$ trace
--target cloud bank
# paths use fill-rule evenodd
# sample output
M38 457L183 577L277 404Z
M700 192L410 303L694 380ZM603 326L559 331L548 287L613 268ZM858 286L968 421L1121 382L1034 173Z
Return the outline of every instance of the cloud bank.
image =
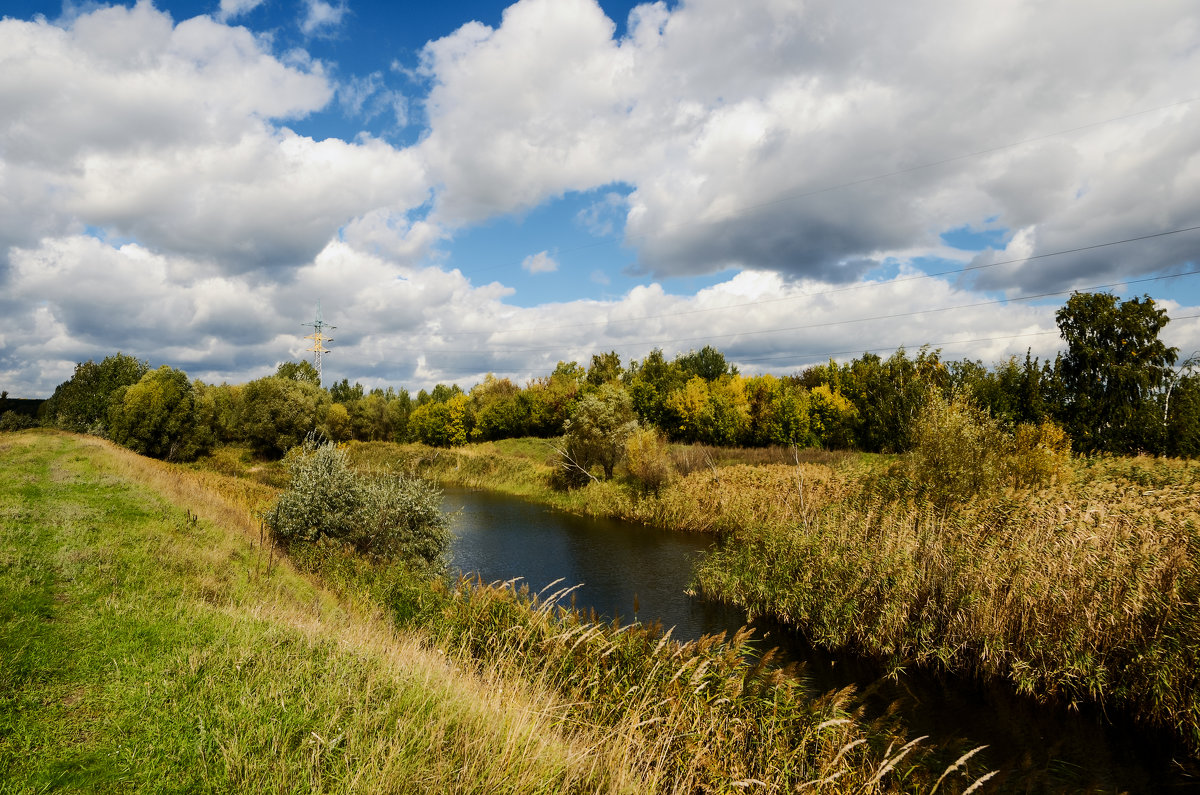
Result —
M495 28L471 22L426 45L421 54L422 97L387 91L378 72L334 80L327 65L301 51L275 52L270 36L230 24L258 4L223 1L215 14L178 21L149 3L97 8L61 22L0 20L0 315L0 380L12 394L47 395L79 361L120 350L212 380L246 381L304 353L300 325L319 296L340 333L326 370L368 383L423 387L442 380L471 384L490 371L521 379L606 349L639 358L655 345L674 352L713 343L745 368L784 371L821 358L939 342L949 355L993 361L1015 351L1053 354L1055 298L1007 305L983 302L1113 283L1153 293L1178 317L1167 336L1187 354L1200 347L1200 322L1185 279L1144 283L1138 279L1196 269L1199 232L1164 234L1200 224L1200 11L1190 2L1042 4L856 0L651 3L633 9L622 36L595 0L519 0ZM619 296L514 306L515 287L476 274L455 256L454 239L479 225L587 191L601 198L577 216L595 235L620 235L642 284ZM425 125L416 143L401 147L366 134L316 140L293 131L300 120L333 108L364 122L381 114ZM605 285L611 277L591 264L572 273L570 257L533 238L523 272ZM352 9L311 0L298 23L308 36L333 32ZM994 232L995 248L955 249L942 236L960 229ZM974 267L960 278L915 279L932 259L939 269Z

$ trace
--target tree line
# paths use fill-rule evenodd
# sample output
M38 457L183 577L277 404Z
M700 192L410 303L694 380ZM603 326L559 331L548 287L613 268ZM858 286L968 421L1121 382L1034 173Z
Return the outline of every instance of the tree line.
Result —
M939 350L898 351L885 358L871 352L841 364L832 360L785 376L741 374L711 345L668 358L660 348L625 365L616 352L593 355L588 365L560 361L552 373L521 385L490 375L468 390L442 383L413 397L404 389L368 389L344 379L325 390L308 362L285 362L271 375L238 385L208 385L166 365L152 370L148 363L121 353L80 364L38 411L41 424L105 436L149 456L189 461L217 444L246 444L261 456L278 457L313 434L335 441L418 441L442 447L514 437L561 437L571 426L652 430L671 441L726 446L792 445L897 453L911 448L915 418L931 395L969 401L1011 432L1023 425L1053 423L1065 430L1078 453L1200 455L1200 374L1195 356L1178 366L1178 352L1158 339L1169 318L1148 296L1122 301L1108 293L1075 293L1055 316L1067 350L1044 362L1028 353L988 366L977 360L945 360Z

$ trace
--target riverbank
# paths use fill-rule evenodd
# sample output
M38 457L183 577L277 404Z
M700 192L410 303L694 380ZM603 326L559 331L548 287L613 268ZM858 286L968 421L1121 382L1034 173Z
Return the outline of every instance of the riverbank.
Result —
M399 634L376 610L337 598L259 542L258 525L245 506L263 496L259 489L151 461L97 439L54 433L0 435L0 789L5 792L84 791L410 792L414 791L637 791L637 775L595 735L558 725L562 703L547 692L507 678L489 678L454 664L411 635Z
M446 485L495 491L579 515L616 519L679 531L719 535L758 526L782 526L798 520L812 507L836 499L837 495L883 465L887 457L811 450L721 448L698 445L672 447L673 479L655 493L643 490L629 478L589 482L585 487L560 491L551 485L556 451L545 439L512 439L445 449L410 443L352 442L347 447L351 460L362 469L407 471Z
M558 493L549 487L552 449L532 439L439 450L416 445L354 445L351 453L364 466L409 468L445 483L502 491L568 511L718 535L723 543L699 567L696 589L708 598L728 602L796 628L817 645L885 660L892 668L919 666L1008 683L1019 692L1061 705L1095 704L1169 730L1196 756L1200 751L1200 612L1200 463L1152 458L1075 459L1056 482L1031 488L995 490L967 501L949 502L894 473L884 458L855 456L783 463L784 451L702 451L700 465L680 475L657 494L642 494L630 483L616 480Z
M97 439L34 431L0 436L0 677L0 762L7 792L67 789L440 792L707 792L790 791L806 783L815 791L929 792L947 767L918 739L906 739L891 721L867 723L855 717L850 693L815 695L789 674L755 662L743 638L676 643L650 627L597 625L538 604L510 587L422 580L397 567L373 564L329 545L298 546L282 558L263 538L254 515L274 493L255 480L151 461ZM963 792L984 772L964 758L940 780L940 792Z

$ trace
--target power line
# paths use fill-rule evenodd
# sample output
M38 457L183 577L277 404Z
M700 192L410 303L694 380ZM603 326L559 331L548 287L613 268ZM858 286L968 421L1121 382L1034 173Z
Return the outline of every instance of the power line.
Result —
M1200 97L1193 97L1048 133L1012 142L869 176L805 191L787 194L773 199L736 208L722 219L720 223L748 215L760 209L861 185L1003 151L1041 141L1190 104L1199 101ZM620 241L603 240L556 250L557 254L570 253L615 245ZM659 230L656 234L718 223L711 221L693 221L677 223ZM516 260L471 269L471 273L480 273L520 265ZM625 236L621 242L651 238L652 232Z
M1093 250L1200 230L1200 224L1166 231L1039 254L931 273L900 277L884 282L869 282L784 297L758 300L715 307L708 307L656 315L648 315L631 318L623 318L617 323L630 323L656 319L662 319L792 301L865 289L870 289L915 281L975 272L989 268ZM487 335L583 328L614 325L612 319L585 323L553 325L482 331L463 331L451 332L447 336Z
M800 358L805 359L826 358L868 352L896 351L910 346L901 345L892 347L882 347L868 346L861 351L857 349L819 353L801 353L751 357L736 357L731 355L730 359L736 362L753 362ZM1056 329L1047 331L1031 332L1012 335L973 338L924 343L921 347L939 348L946 346L998 341L1040 336L1059 335L1060 331ZM1200 314L1171 317L1171 321L1200 318Z
M1035 300L1075 292L1088 292L1169 279L1200 275L1200 270L1181 273L1163 275L1134 280L1128 280L1082 288L1072 288L1013 298L999 299L942 307L934 307L904 312L775 328L727 332L716 334L671 339L645 340L632 343L625 343L623 347L654 345L665 345L755 335L805 330L858 323L893 319L951 311ZM440 355L451 353L474 354L506 354L551 352L562 349L562 345L553 347L529 348L498 348L463 350L446 349L428 352Z

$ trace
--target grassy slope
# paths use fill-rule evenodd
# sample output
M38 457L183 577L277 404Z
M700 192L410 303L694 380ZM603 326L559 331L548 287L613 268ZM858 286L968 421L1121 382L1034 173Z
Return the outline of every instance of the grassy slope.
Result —
M198 791L545 792L619 789L620 771L601 772L578 738L567 740L542 716L555 710L548 697L510 685L503 695L392 630L388 623L336 600L263 550L246 511L211 492L204 481L94 440L56 434L30 433L0 436L0 792L83 791ZM264 495L253 488L226 483L236 502L251 504Z

